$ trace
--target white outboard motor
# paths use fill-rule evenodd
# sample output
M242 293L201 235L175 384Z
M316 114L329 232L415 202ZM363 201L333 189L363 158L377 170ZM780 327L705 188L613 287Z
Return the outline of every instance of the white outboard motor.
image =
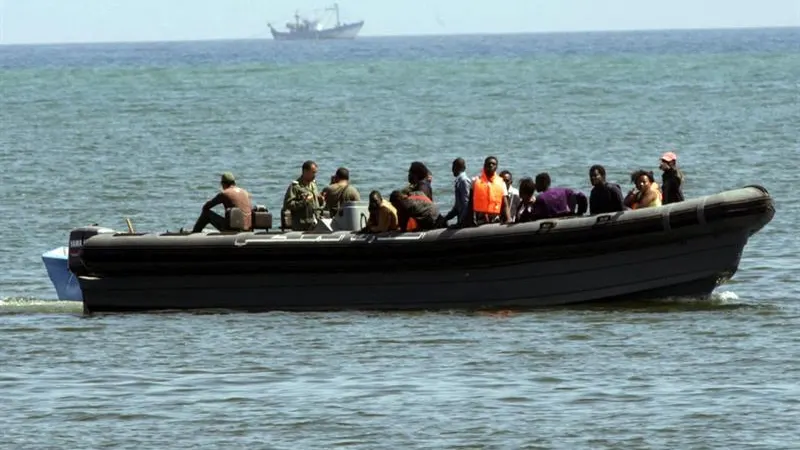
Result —
M113 229L93 225L76 228L71 231L69 236L68 259L68 266L70 271L77 276L84 275L86 271L81 259L84 242L95 235L109 233L116 233Z

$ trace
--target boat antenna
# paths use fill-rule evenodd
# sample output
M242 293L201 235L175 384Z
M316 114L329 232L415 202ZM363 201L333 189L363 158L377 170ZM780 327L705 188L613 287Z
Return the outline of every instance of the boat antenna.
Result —
M129 234L135 234L135 232L131 221L129 217L125 217L125 220L128 228Z

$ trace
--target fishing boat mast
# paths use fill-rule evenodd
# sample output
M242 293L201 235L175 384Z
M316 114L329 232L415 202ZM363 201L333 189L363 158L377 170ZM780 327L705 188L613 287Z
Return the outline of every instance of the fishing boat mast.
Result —
M336 16L336 27L342 26L341 25L339 11L338 3L333 3L333 7L326 8L326 10L330 11L334 11Z

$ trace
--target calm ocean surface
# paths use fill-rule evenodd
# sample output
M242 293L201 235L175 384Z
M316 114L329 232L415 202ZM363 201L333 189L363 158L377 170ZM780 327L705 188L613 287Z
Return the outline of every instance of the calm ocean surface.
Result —
M800 147L800 29L386 38L361 38L351 42L237 41L35 46L0 46L0 163L6 180L0 185L0 340L0 448L564 448L764 448L800 448L800 233L796 180ZM588 166L604 163L611 179L628 188L626 174L639 167L656 170L660 153L675 148L687 176L686 195L697 196L752 184L762 184L775 196L777 215L747 246L737 275L708 301L688 299L643 303L554 309L504 315L453 313L363 314L149 314L82 317L80 304L58 301L41 262L41 252L66 243L69 228L94 222L122 230L129 216L138 230L160 231L191 226L203 202L217 191L218 173L230 169L259 202L277 211L285 188L307 158L319 162L322 182L344 164L362 193L399 187L411 160L424 160L434 172L435 195L443 209L451 206L451 160L462 155L474 175L490 153L518 179L548 170L556 183L588 190Z

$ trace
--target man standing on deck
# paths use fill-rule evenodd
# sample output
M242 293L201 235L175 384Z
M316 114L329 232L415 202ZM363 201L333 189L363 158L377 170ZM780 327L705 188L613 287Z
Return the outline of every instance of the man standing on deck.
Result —
M471 207L474 217L474 224L478 225L497 222L506 223L511 223L511 218L509 213L508 192L505 182L496 172L498 165L497 157L490 156L485 159L483 169L480 175L474 178L472 182Z
M677 155L673 152L667 152L662 155L660 162L660 169L663 171L661 188L663 196L662 205L679 202L684 201L684 195L682 191L684 176L681 170L677 168Z
M507 187L507 193L506 200L509 207L511 222L514 222L521 202L519 191L513 187L513 177L510 171L504 169L500 174L500 175Z
M454 160L452 164L452 173L455 178L454 187L454 191L455 199L453 208L447 214L443 219L444 224L452 218L456 218L456 226L461 227L465 226L468 222L468 218L471 211L469 207L471 187L472 182L466 174L466 164L464 159L459 157Z
M314 227L319 219L321 205L323 201L319 193L315 180L318 169L317 165L314 161L308 160L303 163L301 176L290 184L285 194L283 208L291 213L291 229L294 231L309 231Z

